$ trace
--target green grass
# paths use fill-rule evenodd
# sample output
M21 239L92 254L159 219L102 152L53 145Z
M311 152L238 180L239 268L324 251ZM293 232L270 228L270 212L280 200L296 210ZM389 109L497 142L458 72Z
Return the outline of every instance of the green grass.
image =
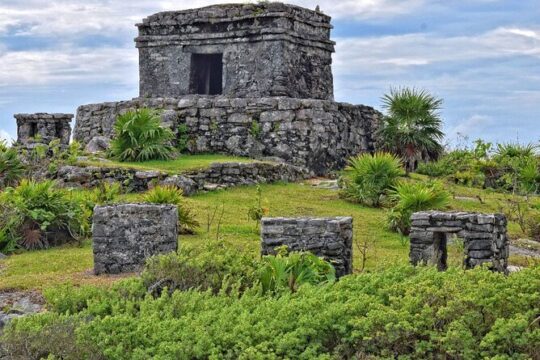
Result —
M90 166L127 168L141 170L149 170L160 171L168 173L178 173L185 172L207 168L213 163L242 162L242 163L251 162L257 161L249 158L248 158L216 154L202 154L198 155L180 155L178 158L170 160L156 160L141 162L126 162L112 161L104 162L96 160L89 160L80 162L80 165Z
M355 242L353 246L354 266L358 271L361 264L361 257L357 245L367 240L369 245L366 269L373 269L391 263L404 263L408 261L408 243L401 240L399 235L385 229L386 210L363 207L340 199L336 191L313 187L307 184L282 184L262 185L263 206L269 209L269 216L352 216L354 220L354 234ZM219 237L235 244L240 250L248 252L257 257L260 249L260 235L255 222L247 218L248 209L256 203L256 187L249 186L201 194L185 200L190 203L201 226L195 235L181 235L180 240L180 248L184 244L197 246L212 238L216 238L219 229ZM108 284L118 277L96 277L92 275L92 254L90 242L85 242L82 247L68 246L41 251L28 252L12 256L0 262L0 289L14 288L37 289L66 282L81 284L85 283ZM487 212L496 212L505 201L507 195L449 184L448 188L456 197L470 197L481 196L483 201L453 199L449 210L461 210ZM458 247L450 247L450 264L458 265L462 261ZM509 233L513 239L522 236L517 224L510 222ZM124 196L123 200L137 202L140 198L141 194L130 194ZM521 265L526 264L526 259L512 256L511 261ZM214 220L208 224L214 213ZM540 200L536 198L532 201L536 203ZM414 179L423 180L415 175Z

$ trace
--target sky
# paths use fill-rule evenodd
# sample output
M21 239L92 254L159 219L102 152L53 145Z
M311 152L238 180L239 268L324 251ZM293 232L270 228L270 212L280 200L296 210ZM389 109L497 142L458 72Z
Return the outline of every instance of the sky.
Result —
M369 105L381 110L381 97L392 88L406 86L424 89L445 101L441 112L447 144L454 145L479 138L494 142L537 142L540 138L540 0L291 0L290 3L313 9L318 5L322 11L333 17L332 39L338 43L333 58L335 96L337 101ZM79 105L99 102L131 99L138 96L138 54L133 41L137 34L135 24L147 16L160 11L184 9L231 1L183 0L0 0L0 138L11 139L16 137L15 113L54 112L74 113Z

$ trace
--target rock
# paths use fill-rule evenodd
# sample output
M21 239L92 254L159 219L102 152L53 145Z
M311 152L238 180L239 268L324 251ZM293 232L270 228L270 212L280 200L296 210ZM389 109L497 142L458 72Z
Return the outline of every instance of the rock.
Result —
M110 146L111 140L109 137L103 136L95 136L89 141L85 147L86 152L91 154L95 154L107 151L108 150Z
M190 196L196 193L198 189L197 183L193 180L187 177L179 175L174 175L168 177L160 182L160 185L165 186L173 186L178 188L182 190L185 196Z
M8 257L2 253L0 253L0 260L6 259Z

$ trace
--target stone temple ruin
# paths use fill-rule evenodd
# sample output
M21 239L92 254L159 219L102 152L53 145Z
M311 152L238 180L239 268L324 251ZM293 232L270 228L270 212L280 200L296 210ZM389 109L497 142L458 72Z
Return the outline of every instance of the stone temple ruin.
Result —
M60 145L65 146L69 145L71 133L71 127L70 123L73 118L73 114L57 114L37 113L35 114L15 114L14 116L17 122L17 143L20 145L29 145L35 143L49 144L53 140L59 139Z
M334 42L330 40L330 16L296 6L273 3L216 5L198 9L157 13L148 17L138 24L139 35L135 40L139 53L140 75L140 97L127 101L85 105L78 108L74 134L74 138L86 146L94 137L111 137L116 116L130 109L148 107L161 110L163 124L171 128L178 136L188 136L187 150L191 153L221 153L258 158L279 158L291 164L307 168L313 174L321 175L344 166L347 158L358 153L375 150L374 137L380 115L374 108L334 102L331 65Z
M419 212L412 215L412 226L410 236L410 262L415 265L422 263L436 265L439 270L445 270L447 266L447 243L449 235L455 235L464 241L465 258L464 262L465 268L470 268L487 263L493 269L497 271L506 272L508 263L509 245L507 234L507 218L502 214L483 214L463 212L449 212L430 211L426 212Z

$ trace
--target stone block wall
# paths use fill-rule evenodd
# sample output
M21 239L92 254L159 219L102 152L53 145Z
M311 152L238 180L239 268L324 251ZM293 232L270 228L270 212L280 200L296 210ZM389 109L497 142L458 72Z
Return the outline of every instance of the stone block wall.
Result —
M464 212L451 212L429 211L427 212L419 212L412 215L412 226L410 236L410 260L412 264L429 263L437 265L440 270L444 270L446 266L446 248L448 236L454 234L464 241L465 257L464 262L465 268L471 268L488 262L492 268L497 271L506 272L509 253L509 243L507 235L507 220L504 214L484 214Z
M295 182L307 178L309 174L305 169L286 164L263 162L241 163L234 162L230 163L213 163L210 168L173 175L157 171L140 171L135 169L88 166L62 166L57 171L55 177L60 186L71 188L90 188L97 187L101 182L119 183L126 192L144 192L156 185L172 185L183 190L184 195L188 196L202 190L209 190L222 189L236 186L278 182Z
M49 144L52 140L59 139L61 145L67 146L69 144L71 133L71 127L70 123L73 118L73 114L65 114L57 113L53 114L43 113L37 113L33 114L15 114L14 116L17 122L17 143L24 145L35 143Z
M110 274L139 271L143 266L148 257L159 254L176 251L178 239L178 210L176 206L170 205L128 204L121 204L112 206L96 206L94 210L92 230L93 239L94 271L96 275L107 273Z
M278 157L291 164L309 169L314 175L324 175L329 171L342 168L349 157L364 152L375 151L375 140L374 135L382 115L373 108L366 106L358 106L330 101L276 97L270 98L229 98L221 96L188 96L178 99L172 98L136 99L128 101L87 105L78 107L74 138L85 145L96 136L113 137L113 125L118 114L133 109L148 107L161 110L163 123L178 134L178 127L182 124L187 126L188 148L189 153L224 153L255 158L268 157Z
M351 217L337 217L333 218L263 218L261 222L261 251L262 255L274 254L276 247L286 245L290 251L309 251L331 262L335 267L337 276L343 276L352 273L352 247L353 237L352 228L353 226Z

